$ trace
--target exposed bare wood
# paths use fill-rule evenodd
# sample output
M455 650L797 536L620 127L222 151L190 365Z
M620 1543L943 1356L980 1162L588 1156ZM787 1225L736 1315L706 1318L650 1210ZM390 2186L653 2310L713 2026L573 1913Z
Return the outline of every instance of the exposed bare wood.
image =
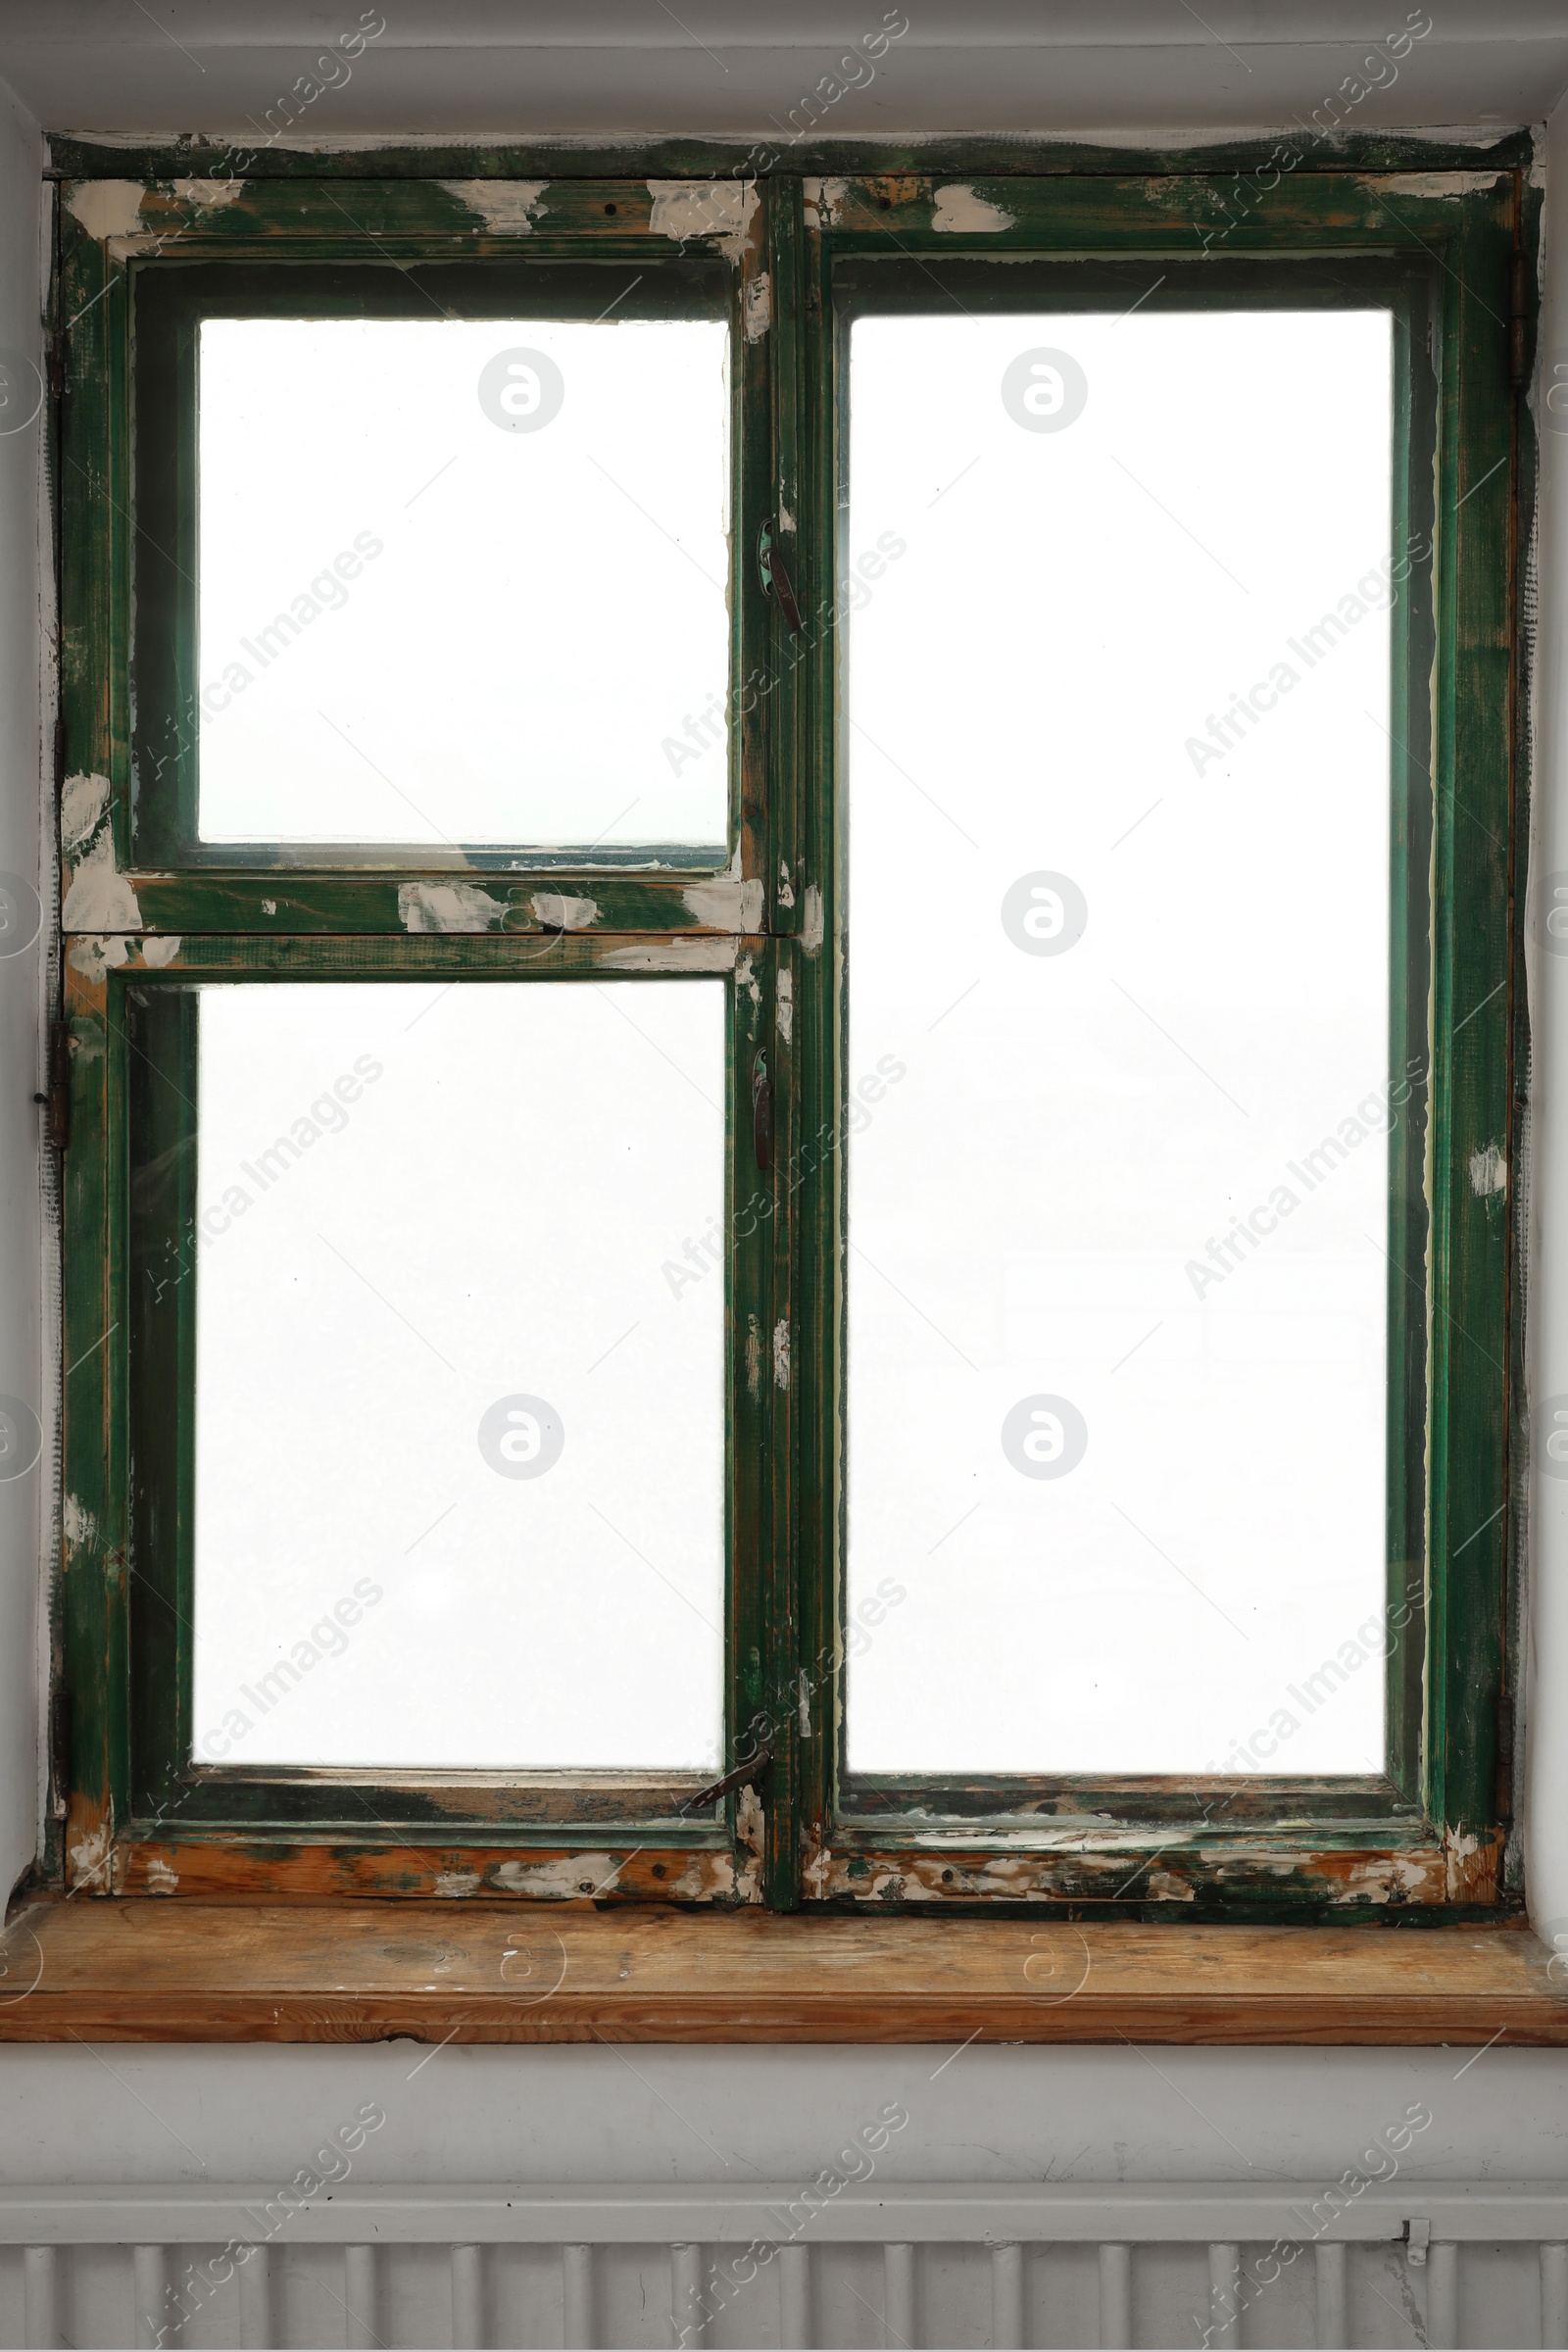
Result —
M4 1938L8 1984L31 1988L0 2004L0 2040L360 2042L404 2035L426 2042L965 2042L1359 2043L1568 2046L1568 1989L1553 1981L1548 1953L1528 1930L1485 1927L1439 1932L1109 1925L1042 1927L1038 1921L895 1920L526 1907L479 1901L271 1905L50 1898L19 1913Z

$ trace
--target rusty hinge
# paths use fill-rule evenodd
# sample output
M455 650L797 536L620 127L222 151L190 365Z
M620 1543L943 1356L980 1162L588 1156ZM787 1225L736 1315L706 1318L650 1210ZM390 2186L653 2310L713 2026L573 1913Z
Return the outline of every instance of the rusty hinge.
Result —
M775 541L773 522L765 521L760 530L758 548L759 569L764 593L775 598L786 624L792 633L799 633L802 626L801 616L791 582Z
M49 1036L47 1092L34 1095L34 1102L46 1108L46 1140L54 1151L65 1152L69 1140L70 1116L71 1039L69 1023L62 1021L52 1024Z
M773 1729L766 1717L759 1713L749 1727L753 1744L750 1754L726 1774L682 1802L676 1809L678 1815L686 1815L706 1808L749 1784L755 1785L770 1771L774 1758Z
M1511 385L1516 390L1522 389L1528 381L1528 333L1530 313L1528 257L1522 249L1516 249L1511 256L1510 270L1509 336L1509 368Z

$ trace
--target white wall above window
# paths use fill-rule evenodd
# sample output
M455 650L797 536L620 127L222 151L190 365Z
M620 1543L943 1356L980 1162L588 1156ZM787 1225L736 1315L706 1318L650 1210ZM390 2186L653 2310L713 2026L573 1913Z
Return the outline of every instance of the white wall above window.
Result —
M310 143L416 134L789 134L827 101L813 135L888 136L936 130L1071 136L1196 136L1307 119L1354 73L1379 85L1357 109L1358 126L1516 123L1545 117L1568 82L1568 24L1558 0L1446 0L1432 12L1403 0L1216 0L1200 14L1168 0L924 0L909 9L882 0L686 0L678 13L640 1L402 0L391 8L316 0L163 1L156 13L104 0L3 0L0 23L6 76L47 128L122 133L253 130L344 32L382 24L351 70L312 104L292 135ZM1395 67L1388 41L1423 24L1431 27ZM883 31L895 34L870 68Z

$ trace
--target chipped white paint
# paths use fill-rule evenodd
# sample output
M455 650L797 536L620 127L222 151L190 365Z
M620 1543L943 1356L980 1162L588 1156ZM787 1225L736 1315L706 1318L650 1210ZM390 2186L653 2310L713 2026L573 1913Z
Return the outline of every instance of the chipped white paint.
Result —
M663 941L650 941L612 949L602 956L602 968L638 971L734 971L741 942L733 937L687 939L676 937Z
M826 1896L833 1870L833 1859L830 1848L823 1846L804 1865L802 1875L804 1885L814 1898L822 1899Z
M110 969L122 967L129 959L129 946L124 934L83 934L74 938L67 957L72 967L82 974L95 986L101 984Z
M748 1393L754 1402L760 1401L761 1393L761 1334L759 1317L754 1313L749 1315L745 1353Z
M241 178L177 178L171 183L175 196L183 202L214 210L232 204L243 194L246 183Z
M760 878L742 879L738 849L726 872L691 883L682 892L684 904L695 920L717 930L754 934L761 931L766 890Z
M789 505L781 497L779 502L778 516L780 532L784 534L795 534L797 530L796 518Z
M102 1890L112 1891L113 1868L112 1840L113 1825L111 1815L70 1845L69 1852L73 1887L96 1886Z
M74 184L66 194L66 208L89 236L101 242L112 238L136 236L140 229L141 203L146 192L141 182L125 180L95 180Z
M740 263L760 200L755 183L729 179L697 181L647 181L652 203L649 231L680 243L697 237L713 238L720 252L733 263Z
M771 323L771 293L769 272L763 271L746 286L744 308L744 337L750 344L759 341L767 333Z
M485 932L500 922L508 910L506 904L474 884L403 883L399 886L398 910L400 919L411 934L469 934Z
M849 180L843 177L808 178L803 183L805 221L808 230L834 226L848 199Z
M814 957L820 951L824 936L824 915L822 896L819 886L808 883L806 888L803 909L802 947L808 957Z
M551 892L541 892L533 895L529 902L532 912L541 923L555 930L570 932L586 929L598 919L601 910L595 899Z
M1197 1890L1191 1884L1164 1870L1150 1870L1148 1881L1148 1899L1186 1902L1197 1902Z
M798 1718L800 1734L804 1740L811 1738L810 1692L811 1689L808 1673L804 1667L799 1673Z
M1356 1863L1331 1898L1339 1905L1367 1901L1382 1906L1394 1901L1401 1902L1429 1890L1427 1867L1421 1862L1398 1856L1384 1855Z
M439 183L484 222L494 234L520 236L531 234L539 212L547 210L542 201L550 182L542 180L492 180L445 181Z
M153 1895L172 1895L176 1891L179 1882L178 1875L168 1862L161 1857L154 1857L147 1863L146 1876L147 1892Z
M785 910L792 909L795 904L795 894L787 863L781 859L776 897L778 907Z
M760 1011L761 1004L761 988L755 972L753 958L750 953L741 953L736 965L736 982L737 994L749 995L754 1006Z
M1461 1833L1448 1826L1444 1835L1446 1896L1450 1901L1473 1897L1470 1883L1471 1875L1464 1866L1479 1849L1480 1841L1476 1835Z
M1457 200L1470 193L1493 188L1503 175L1495 170L1382 175L1362 174L1362 183L1375 193Z
M106 826L73 870L62 910L62 927L68 932L136 931L142 927L139 906L129 880L121 875L116 864L112 832Z
M714 1900L732 1901L741 1887L728 1854L695 1854L680 1879L671 1884L669 1893L678 1900L711 1904ZM755 1860L748 1867L749 1873L757 1868Z
M1504 1194L1507 1188L1507 1162L1499 1146L1494 1143L1470 1154L1469 1175L1473 1193L1482 1199Z
M981 1853L1001 1847L1034 1853L1080 1853L1092 1848L1095 1853L1137 1852L1148 1841L1143 1828L1122 1828L1107 1815L1075 1815L1066 1822L1042 1822L1022 1830L1004 1832L971 1831L956 1827L918 1833L912 1840L914 1844L945 1849L972 1846Z
M181 935L163 935L142 940L142 956L144 964L153 968L167 968L177 956L183 944Z
M60 816L62 850L72 851L87 840L102 819L108 805L112 785L107 777L94 773L76 773L67 778L62 789Z
M263 899L261 903L262 911L269 916L276 914L276 901L270 899Z
M62 927L72 938L68 961L96 986L110 969L123 966L129 958L129 946L123 934L141 929L141 917L134 890L116 866L112 829L105 823L90 847L74 867L62 909Z
M933 230L945 233L965 234L972 233L993 234L1014 226L1015 216L977 194L971 185L953 183L937 188L934 194Z
M787 967L779 972L777 987L776 1013L776 1023L779 1034L786 1044L791 1043L793 1020L793 974Z
M495 1872L496 1883L512 1892L541 1899L564 1900L614 1891L618 1882L618 1867L607 1872L604 1852L571 1855L533 1865L514 1861L501 1864Z
M790 1328L787 1320L781 1318L775 1325L772 1344L774 1385L780 1392L788 1392L791 1368Z
M737 1799L735 1819L736 1841L755 1855L762 1852L763 1809L755 1788L748 1783L740 1792Z
M63 1505L63 1528L67 1541L74 1546L91 1543L97 1535L97 1524L95 1516L74 1494L67 1494Z
M472 1870L455 1870L437 1873L434 1888L435 1894L440 1897L461 1898L471 1896L477 1892L482 1882L480 1873Z

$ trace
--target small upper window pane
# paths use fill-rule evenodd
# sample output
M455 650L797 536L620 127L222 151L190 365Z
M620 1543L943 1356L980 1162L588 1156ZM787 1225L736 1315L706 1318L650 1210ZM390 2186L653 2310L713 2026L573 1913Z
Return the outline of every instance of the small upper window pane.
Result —
M199 343L199 836L204 843L404 847L438 857L466 849L710 849L721 862L727 838L727 328L717 319L354 319L206 318Z

